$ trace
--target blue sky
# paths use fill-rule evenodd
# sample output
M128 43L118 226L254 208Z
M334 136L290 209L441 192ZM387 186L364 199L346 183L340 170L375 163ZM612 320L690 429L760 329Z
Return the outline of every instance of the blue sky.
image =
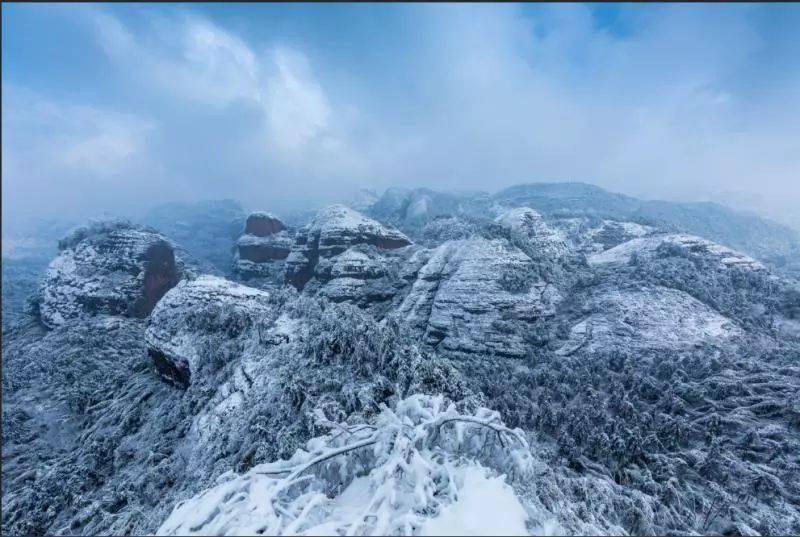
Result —
M5 4L3 9L3 222L32 215L82 217L105 211L133 213L160 201L237 197L253 208L326 202L363 187L379 190L395 185L494 190L519 182L580 180L645 198L718 201L759 210L787 222L797 217L800 187L800 5L589 5L207 4L145 5Z

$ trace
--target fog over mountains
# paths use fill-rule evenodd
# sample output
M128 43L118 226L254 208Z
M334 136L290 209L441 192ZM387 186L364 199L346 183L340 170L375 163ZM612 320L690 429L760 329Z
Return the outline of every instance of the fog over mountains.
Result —
M247 213L235 199L159 205L136 222L104 218L67 230L54 225L32 230L3 262L3 531L10 534L438 534L498 532L513 534L798 534L800 528L800 265L800 238L791 228L716 204L644 201L582 183L532 183L491 193L392 188L380 194L363 191L350 202L290 212L266 205Z

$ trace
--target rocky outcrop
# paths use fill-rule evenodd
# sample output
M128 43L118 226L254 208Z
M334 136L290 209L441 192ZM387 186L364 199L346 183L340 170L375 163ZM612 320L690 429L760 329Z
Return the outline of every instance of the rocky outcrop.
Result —
M243 235L237 242L237 252L240 260L255 263L261 263L277 261L286 259L291 251L293 244L292 238L286 233L275 233L277 234L265 237L250 235Z
M334 279L348 278L363 280L371 279L382 271L375 266L381 264L380 257L382 252L394 250L410 245L411 241L401 232L383 225L347 207L340 205L334 205L321 210L310 224L298 234L292 252L286 260L286 280L300 290L304 289L310 281L316 280L318 284L324 284ZM365 247L358 252L351 253L340 260L335 259L355 246Z
M591 255L588 259L589 264L595 266L610 266L629 263L634 256L641 257L653 257L661 254L698 255L708 259L715 260L720 268L737 267L757 271L762 271L766 268L759 262L746 255L726 247L696 236L683 234L663 234L632 239L608 250Z
M246 221L244 233L259 237L266 237L282 231L286 228L282 221L270 213L260 212L254 212L249 215Z
M407 283L397 277L400 267L404 264L406 256L401 253L384 251L374 246L366 245L356 245L331 258L321 258L316 266L314 279L305 287L305 291L323 296L334 302L348 302L363 307L368 307L378 304L388 303Z
M496 218L495 222L514 233L530 245L529 253L547 259L556 259L564 257L571 252L565 234L560 230L550 226L538 212L528 207L516 207L508 210Z
M284 261L290 254L294 241L291 231L275 216L268 213L256 212L248 216L242 236L237 240L233 263L234 273L246 281L260 287L277 285L282 282L284 269Z
M177 284L183 273L183 264L176 258L172 244L165 238L153 230L134 226L123 222L104 222L78 229L59 243L60 254L50 263L43 284L39 312L43 323L51 328L85 315L104 314L146 317L165 293Z
M162 377L180 386L186 386L206 368L219 368L251 346L267 343L263 335L274 319L273 308L269 301L269 292L238 284L219 277L205 275L193 280L184 280L164 296L152 313L145 334L148 352Z
M425 343L442 351L463 353L517 357L525 356L528 345L525 338L537 321L554 313L554 305L560 298L558 291L536 275L534 262L520 250L503 239L488 240L480 238L448 242L429 253L416 255L415 262L425 262L418 271L410 291L398 309L400 315L421 332Z

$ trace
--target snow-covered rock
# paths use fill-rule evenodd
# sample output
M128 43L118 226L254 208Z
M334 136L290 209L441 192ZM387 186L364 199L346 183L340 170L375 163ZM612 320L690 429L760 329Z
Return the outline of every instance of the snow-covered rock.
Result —
M342 302L346 301L368 305L372 302L386 300L394 296L395 290L387 280L389 273L389 262L377 248L369 246L357 246L348 249L344 252L329 259L321 259L317 266L316 277L320 285L319 293L335 302Z
M639 223L630 221L605 219L599 220L587 217L568 217L566 218L553 218L548 224L560 231L566 239L571 249L587 256L610 249L633 239L654 235L660 232L657 228Z
M726 247L696 236L684 234L667 234L635 238L602 252L591 255L588 259L589 264L596 266L623 264L627 264L634 255L639 256L651 257L655 255L660 247L666 247L687 255L698 254L716 260L722 268L729 267L737 267L760 271L766 269L761 263L746 255Z
M39 310L42 321L51 328L80 317L97 313L140 317L147 316L162 296L180 280L184 265L176 258L172 244L165 238L153 230L139 227L123 222L100 222L77 230L59 243L60 253L50 264L44 279Z
M496 218L495 222L508 229L518 234L530 243L534 251L541 254L544 258L556 259L567 255L570 251L566 236L562 231L549 225L538 212L528 207L516 207L508 210Z
M441 350L518 357L524 356L528 346L525 341L526 332L537 320L554 313L554 306L560 297L556 288L536 276L533 261L521 251L505 240L474 239L450 241L435 249L416 275L416 280L397 311L412 325L423 332L426 343Z
M276 317L269 301L270 293L213 276L205 275L193 280L184 280L164 296L152 313L145 334L148 352L162 376L180 385L187 385L203 367L224 365L225 358L234 356L250 346L262 344L264 331Z
M277 261L285 259L290 253L293 242L292 238L287 232L283 231L265 237L249 234L245 234L237 240L237 248L238 260L243 262L260 263Z
M269 213L255 212L248 216L242 236L237 240L233 263L234 274L248 282L261 287L282 284L285 259L289 256L294 242L292 232L288 230L281 220Z
M629 289L605 286L591 294L583 303L582 308L589 313L572 326L568 340L557 352L562 355L572 354L580 350L585 352L608 351L615 349L639 352L653 350L675 351L688 350L701 346L718 346L742 335L743 331L734 321L722 315L683 291L659 286L649 286Z
M286 280L300 290L307 287L310 292L318 291L336 301L370 302L374 300L385 300L394 294L388 283L382 280L390 273L387 260L391 251L410 245L411 241L399 231L387 227L349 208L339 205L335 205L322 210L307 227L299 233L295 245L286 261Z

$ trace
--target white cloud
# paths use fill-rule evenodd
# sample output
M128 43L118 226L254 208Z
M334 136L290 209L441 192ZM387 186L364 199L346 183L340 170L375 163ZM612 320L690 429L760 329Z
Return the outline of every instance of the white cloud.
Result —
M639 196L667 199L720 199L719 192L730 188L764 193L774 209L800 204L800 151L796 151L800 118L800 94L782 94L779 100L759 88L783 87L799 70L796 61L786 65L785 79L755 80L746 69L754 69L766 37L758 32L749 6L633 6L626 12L636 31L619 37L593 25L589 6L580 5L537 6L527 15L517 6L434 6L427 17L426 42L419 44L420 78L436 82L437 94L425 107L426 115L413 118L415 130L425 135L426 143L408 161L413 169L403 169L412 179L435 177L440 184L493 190L520 181L583 180Z
M91 181L107 181L125 172L136 160L145 157L147 150L147 138L157 127L153 120L104 108L51 101L23 89L8 87L3 123L6 136L3 146L17 159L24 159L28 166L59 172L63 171L80 173Z
M333 114L325 92L315 77L307 57L299 51L283 46L275 46L259 55L239 38L207 20L196 16L183 16L178 18L157 20L153 27L162 29L138 39L113 16L101 11L94 13L98 38L104 49L120 68L135 75L158 91L165 90L180 99L196 101L200 104L224 109L238 102L246 102L261 111L272 143L281 151L295 151L331 137L330 123ZM328 140L324 143L329 146L336 143Z
M153 122L133 117L90 108L75 108L70 111L71 117L65 119L70 122L74 122L74 129L80 131L73 139L65 140L62 146L55 152L56 160L77 171L87 172L93 176L102 179L111 178L125 171L129 163L144 153L146 144L145 137L156 128Z
M155 19L149 33L136 35L113 16L101 10L92 10L91 15L99 42L106 54L139 83L183 99L190 99L207 106L224 107L239 99L260 101L262 95L259 64L256 56L243 41L201 18L186 15L178 19Z
M152 159L150 138L158 132L158 124L152 119L110 109L53 100L16 86L4 85L3 114L3 169L4 213L4 221L22 215L67 216L90 213L97 214L110 208L128 208L137 203L141 204L153 196L149 188L139 190L136 186L164 180L160 165Z
M98 43L116 69L111 75L123 81L139 106L137 115L84 114L82 131L72 135L64 131L48 158L68 169L85 169L91 177L110 176L136 184L130 163L155 169L171 185L160 192L182 192L185 197L238 196L255 204L271 204L278 198L321 201L362 185L378 189L392 184L494 190L523 181L582 180L645 198L720 199L735 191L737 199L761 199L759 208L787 214L800 203L800 135L800 69L796 63L777 64L769 78L760 78L759 67L771 38L752 16L757 6L629 6L620 11L627 33L615 34L596 25L590 6L580 5L503 5L431 5L397 8L410 16L410 24L380 30L383 44L393 51L382 64L366 67L350 48L320 51L295 39L290 46L263 32L258 45L191 11L162 10L122 22L104 8L89 8ZM53 128L42 126L41 139L51 144Z
M296 51L284 48L276 48L273 52L275 72L268 82L266 100L266 109L273 136L279 147L291 150L305 145L329 132L329 124L331 112L325 93L314 77L306 57ZM335 141L326 141L329 147Z

